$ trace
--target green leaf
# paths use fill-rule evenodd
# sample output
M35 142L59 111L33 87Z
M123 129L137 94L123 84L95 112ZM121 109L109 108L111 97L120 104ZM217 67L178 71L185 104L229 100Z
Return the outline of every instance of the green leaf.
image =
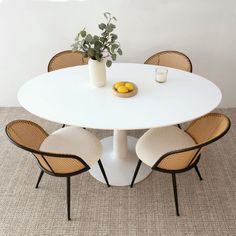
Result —
M99 36L95 35L93 37L94 42L95 41L99 41Z
M86 42L90 43L93 39L92 35L90 34L88 34L85 39Z
M84 38L86 35L87 34L85 30L84 30L80 32L80 35Z
M122 55L122 50L119 48L117 51L118 54L121 55Z
M112 65L112 61L111 60L107 60L106 62L106 66L109 67Z
M109 33L113 31L114 28L113 28L111 24L108 24L106 27L106 31Z
M113 24L109 24L112 29L115 29L117 27Z
M100 52L101 48L103 47L102 43L100 43L99 41L95 43L94 48L96 52Z
M99 27L99 29L104 30L106 28L106 24L102 23L98 25Z
M117 35L112 33L111 35L112 39L116 40L118 37Z
M119 45L117 44L113 44L111 47L113 50L119 48Z
M99 42L99 37L95 35L94 37L93 35L93 38L91 42L91 44L96 44L96 42Z
M112 54L111 57L113 61L115 61L117 56L115 55L117 54Z
M109 20L110 16L111 18L111 13L107 12L105 12L104 15L107 20Z
M104 37L100 37L100 41L104 43L105 41L106 43L106 38Z
M93 58L95 57L95 53L94 49L90 48L89 48L87 52L88 53L88 57Z
M101 60L101 56L98 54L96 54L95 57L96 60L100 62Z
M116 22L117 21L116 17L112 17L112 20L113 18Z

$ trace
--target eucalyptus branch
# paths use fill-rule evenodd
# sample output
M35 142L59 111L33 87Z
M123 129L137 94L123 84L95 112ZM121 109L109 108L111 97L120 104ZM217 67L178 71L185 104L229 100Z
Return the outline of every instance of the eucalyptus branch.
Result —
M102 31L100 36L88 34L85 29L85 28L78 33L75 39L75 43L72 45L73 51L78 51L82 53L86 56L92 59L96 60L101 61L101 59L107 59L106 64L109 68L110 65L111 67L112 61L116 61L117 55L122 55L122 51L120 47L120 43L117 41L118 37L117 35L113 33L113 32L116 27L113 23L117 19L108 12L104 12L104 16L106 19L106 23L100 23L98 26L101 31Z

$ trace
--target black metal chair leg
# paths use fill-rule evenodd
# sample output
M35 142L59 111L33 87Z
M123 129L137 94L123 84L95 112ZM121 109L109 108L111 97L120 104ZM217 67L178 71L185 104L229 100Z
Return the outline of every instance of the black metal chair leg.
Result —
M142 162L140 159L136 167L132 181L130 187L132 188L134 183L139 170Z
M197 166L198 165L195 165L195 169L199 177L200 181L204 180L203 179Z
M99 160L98 163L104 178L108 187L110 187L110 185L107 178L105 171L102 164L101 160Z
M176 212L177 216L179 216L179 212L178 201L177 189L176 180L176 174L174 173L172 173L172 180L173 184L174 196L175 202Z
M44 173L45 172L41 170L39 177L37 181L37 183L35 187L36 188L38 188L39 184Z
M67 210L68 220L71 220L70 215L70 176L66 177L67 179Z

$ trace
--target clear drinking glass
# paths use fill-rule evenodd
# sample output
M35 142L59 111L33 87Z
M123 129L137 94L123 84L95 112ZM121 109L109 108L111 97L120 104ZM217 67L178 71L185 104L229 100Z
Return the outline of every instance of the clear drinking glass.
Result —
M155 71L155 81L161 83L163 83L167 81L167 79L168 69L162 68L156 68Z

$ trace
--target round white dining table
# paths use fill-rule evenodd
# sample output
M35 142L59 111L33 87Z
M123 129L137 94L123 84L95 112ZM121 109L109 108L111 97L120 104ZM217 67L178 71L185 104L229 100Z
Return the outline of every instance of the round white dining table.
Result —
M221 92L217 86L210 81L198 75L180 70L168 68L168 73L167 82L163 83L159 83L155 81L155 68L158 66L141 64L123 63L114 63L111 68L107 69L107 82L105 86L100 88L94 87L89 83L88 69L87 65L66 68L40 75L25 83L20 89L18 93L18 99L21 105L32 114L51 121L69 125L96 129L109 130L113 130L113 136L102 139L103 150L102 161L110 184L114 186L125 186L130 184L138 161L135 151L136 138L127 136L127 130L132 130L147 129L155 127L163 127L182 123L202 116L208 113L218 106L221 100ZM136 84L138 88L138 92L135 96L128 98L121 98L114 95L112 91L112 85L118 81L130 81ZM137 177L136 182L140 181L147 177L151 172L151 168L143 164ZM97 164L91 167L90 174L100 181L105 182Z

